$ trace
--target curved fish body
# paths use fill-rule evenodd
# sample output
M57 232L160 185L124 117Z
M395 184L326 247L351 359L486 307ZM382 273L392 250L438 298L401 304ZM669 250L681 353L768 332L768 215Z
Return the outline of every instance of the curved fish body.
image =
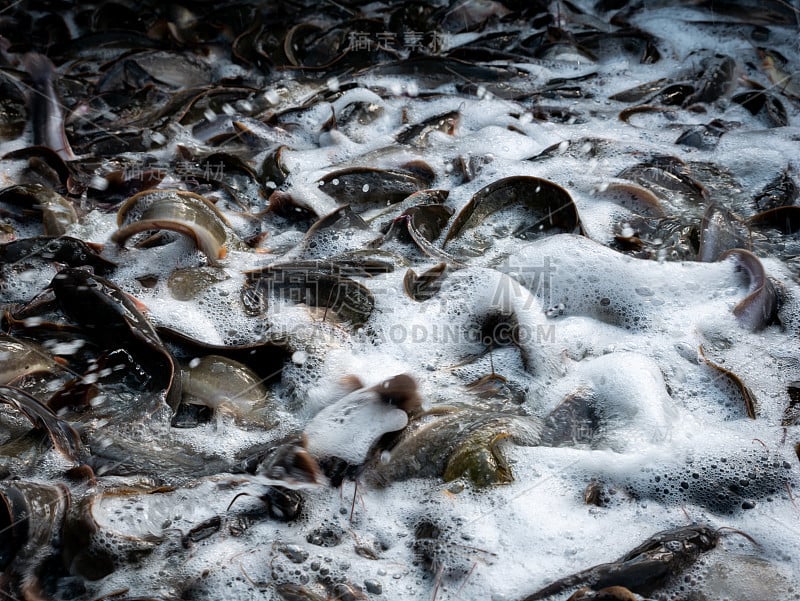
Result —
M155 329L141 311L140 306L111 281L78 268L68 268L58 273L50 284L61 310L88 332L90 336L110 350L123 349L130 351L136 360L148 368L154 388L164 391L168 404L175 409L180 398L180 378L175 377L175 366L173 358L160 339Z
M537 601L549 598L577 586L586 585L594 589L620 586L642 595L648 595L655 592L671 578L677 576L698 560L700 556L714 548L719 540L718 531L706 526L691 526L657 533L615 562L598 565L559 580L522 599L522 601Z
M64 131L64 111L63 106L56 94L54 84L56 73L54 65L46 56L36 53L28 53L23 59L24 65L30 76L33 84L30 99L30 108L35 144L49 147L65 160L72 160L76 158Z

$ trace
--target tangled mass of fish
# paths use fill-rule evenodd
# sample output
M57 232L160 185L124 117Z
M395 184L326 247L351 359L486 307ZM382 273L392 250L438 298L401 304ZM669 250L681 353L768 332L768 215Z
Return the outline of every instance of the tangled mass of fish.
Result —
M797 494L800 447L800 201L798 189L800 19L796 2L680 2L463 0L431 2L42 2L23 0L0 8L0 375L0 594L23 600L278 599L707 600L800 599L800 537Z

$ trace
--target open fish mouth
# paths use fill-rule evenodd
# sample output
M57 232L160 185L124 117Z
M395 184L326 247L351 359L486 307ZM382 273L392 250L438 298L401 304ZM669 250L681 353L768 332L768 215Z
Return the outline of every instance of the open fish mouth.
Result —
M457 0L389 2L197 2L185 4L104 0L86 3L11 2L0 13L0 592L15 599L505 599L783 599L800 588L800 538L795 529L800 448L800 165L797 154L800 90L797 3Z

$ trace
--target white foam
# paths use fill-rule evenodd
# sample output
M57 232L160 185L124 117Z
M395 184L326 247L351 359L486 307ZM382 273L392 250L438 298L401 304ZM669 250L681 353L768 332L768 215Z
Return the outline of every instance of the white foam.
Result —
M307 437L309 450L314 454L321 457L332 456L339 457L353 464L363 463L372 444L383 434L403 429L408 424L408 418L405 412L384 402L376 392L365 390L349 394L335 403L324 408L307 423L304 431Z

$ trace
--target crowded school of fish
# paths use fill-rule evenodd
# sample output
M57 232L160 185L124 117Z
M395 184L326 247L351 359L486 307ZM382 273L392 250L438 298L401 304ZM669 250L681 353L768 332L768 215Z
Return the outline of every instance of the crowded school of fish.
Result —
M800 128L800 13L796 2L441 0L437 2L83 2L25 0L0 6L0 592L21 600L275 599L285 601L408 599L744 601L754 599L800 599L800 537L797 492L800 451Z

